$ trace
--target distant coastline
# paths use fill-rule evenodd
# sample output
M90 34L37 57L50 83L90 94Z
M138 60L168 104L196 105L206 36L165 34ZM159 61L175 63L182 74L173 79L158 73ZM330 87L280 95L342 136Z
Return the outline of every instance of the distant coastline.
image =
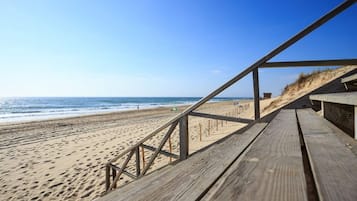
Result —
M9 97L7 98L0 98L0 123L20 122L37 120L41 120L89 115L93 114L135 110L163 107L173 107L177 106L190 105L198 101L202 97ZM237 100L250 100L250 97L219 97L213 98L210 102L234 101Z

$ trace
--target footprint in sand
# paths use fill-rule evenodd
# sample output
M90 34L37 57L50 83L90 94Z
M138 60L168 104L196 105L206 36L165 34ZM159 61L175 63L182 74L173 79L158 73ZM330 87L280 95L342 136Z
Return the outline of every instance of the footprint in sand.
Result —
M51 193L52 192L48 192L43 195L44 197L48 197Z
M64 183L61 182L57 183L48 187L51 189L54 188L63 184Z

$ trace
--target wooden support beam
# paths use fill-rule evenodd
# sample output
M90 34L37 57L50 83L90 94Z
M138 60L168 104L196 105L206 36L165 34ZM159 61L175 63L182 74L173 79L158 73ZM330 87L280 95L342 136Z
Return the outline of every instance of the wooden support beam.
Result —
M116 169L112 166L112 176L113 182L115 180L117 173ZM117 186L117 184L115 183L113 183L113 188L116 188Z
M184 160L188 158L189 151L188 138L188 115L184 116L180 119L180 129L179 133L180 143L180 160Z
M124 174L131 178L135 180L135 179L139 178L133 174L128 172L129 171L123 170L123 174Z
M105 187L106 191L108 191L110 187L110 174L111 168L109 162L106 166L106 186Z
M116 170L117 171L122 171L122 174L124 174L133 179L137 179L138 177L131 173L125 170L121 170L123 169L113 164L111 164L112 169Z
M245 123L249 124L250 123L254 121L250 119L239 118L226 116L225 116L210 114L203 113L197 112L192 112L188 115L199 117L205 118L216 119L221 120L234 122Z
M177 159L179 158L179 156L175 154L168 152L164 150L159 150L159 153L168 157L171 157ZM144 148L154 152L158 150L158 149L152 146L146 145L144 144L140 145Z
M259 68L275 68L294 67L306 67L325 66L338 66L353 65L357 65L357 59L343 59L339 60L313 60L299 61L295 61L275 62L267 62L261 65Z
M254 69L253 72L253 80L254 96L254 106L255 116L255 120L260 119L260 104L259 87L259 82L258 69Z
M129 154L126 159L122 165L122 169L121 167L117 174L115 178L113 179L113 183L110 185L109 190L112 190L116 185L116 184L120 177L123 171L126 167L128 163L133 155L135 151L136 150L132 150Z
M141 171L140 164L140 148L138 145L136 148L136 174L137 178L139 176Z
M356 141L357 139L357 106L355 106L354 109L354 137Z
M173 123L164 137L160 143L160 144L154 153L149 160L147 164L143 169L140 175L141 176L145 175L146 173L149 169L155 159L159 153L162 149L168 139L176 127L178 123L177 121Z

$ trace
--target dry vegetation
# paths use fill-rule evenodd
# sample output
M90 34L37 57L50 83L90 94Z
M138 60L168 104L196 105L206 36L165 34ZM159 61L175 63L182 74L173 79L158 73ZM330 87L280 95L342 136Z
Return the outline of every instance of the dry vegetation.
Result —
M283 89L282 94L273 101L266 107L263 109L263 113L266 113L287 104L296 99L310 92L331 81L339 77L348 72L357 68L357 66L345 66L335 69L317 70L307 74L301 73L295 82L288 85Z
M325 80L329 77L330 78L332 74L331 72L333 72L333 69L326 69L324 70L314 70L313 72L305 74L304 73L300 73L300 74L296 81L292 83L287 85L284 89L281 95L283 95L288 93L291 91L300 90L311 85L314 80L321 78L324 80ZM320 75L322 74L323 76Z

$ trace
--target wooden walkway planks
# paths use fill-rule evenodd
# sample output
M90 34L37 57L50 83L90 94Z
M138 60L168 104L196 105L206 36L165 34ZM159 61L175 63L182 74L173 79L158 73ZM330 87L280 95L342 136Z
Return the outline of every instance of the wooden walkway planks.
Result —
M348 147L345 146L337 137L335 133L337 129L332 130L327 124L331 124L329 122L316 115L311 109L297 110L299 120L311 166L320 200L357 200L357 158Z
M255 142L251 146L247 153L241 160L237 160L230 168L207 193L203 200L254 200L295 201L307 200L306 185L297 123L296 118L296 114L294 110L282 110L267 127Z
M98 200L117 200L115 201L124 200L194 200L199 198L206 189L213 184L216 179L226 170L228 166L234 162L237 158L265 127L267 123L257 123L242 134L236 134L231 136L222 142L213 146L202 152L195 154L190 158L162 171L144 177L110 193Z

